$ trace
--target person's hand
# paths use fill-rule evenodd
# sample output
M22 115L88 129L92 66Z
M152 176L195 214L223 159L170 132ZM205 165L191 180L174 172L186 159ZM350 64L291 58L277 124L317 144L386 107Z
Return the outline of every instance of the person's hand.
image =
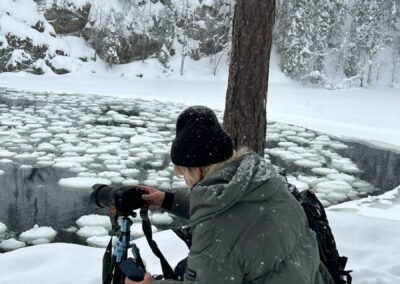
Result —
M157 208L160 208L165 198L165 192L160 191L152 187L139 185L141 186L139 186L144 192L143 196L142 194L142 199L146 201L149 206Z
M151 284L153 279L151 275L148 273L146 273L144 277L144 280L143 280L139 282L138 282L128 279L127 276L124 283L127 284Z

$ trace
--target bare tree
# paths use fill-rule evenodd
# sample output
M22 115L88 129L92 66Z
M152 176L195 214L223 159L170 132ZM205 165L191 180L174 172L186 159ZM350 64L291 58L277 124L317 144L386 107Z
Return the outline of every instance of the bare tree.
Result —
M237 0L234 14L233 25L232 46L228 85L224 118L224 127L232 136L235 142L236 148L242 146L246 146L263 155L266 136L266 108L268 84L269 64L272 40L272 36L275 14L275 0Z

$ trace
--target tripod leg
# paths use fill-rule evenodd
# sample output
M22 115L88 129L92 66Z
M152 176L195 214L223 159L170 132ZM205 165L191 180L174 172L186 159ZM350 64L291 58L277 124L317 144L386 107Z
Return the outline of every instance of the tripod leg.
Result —
M119 266L120 263L114 263L114 267L115 267L114 271L114 275L112 284L124 284L126 275L124 274ZM128 253L126 249L125 251L122 258L121 263L127 259L127 257Z

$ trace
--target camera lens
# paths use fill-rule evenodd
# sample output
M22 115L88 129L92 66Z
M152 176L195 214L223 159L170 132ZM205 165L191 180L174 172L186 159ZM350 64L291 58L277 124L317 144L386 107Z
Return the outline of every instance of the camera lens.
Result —
M91 196L91 199L98 207L103 208L111 208L114 202L114 188L104 184L97 184L92 187L93 188L93 192Z
M98 207L105 208L111 208L114 204L119 214L126 216L132 214L132 211L143 207L146 205L143 199L142 200L143 190L139 187L134 186L130 187L123 187L116 189L104 184L97 184L93 186L93 192L91 195L91 199Z

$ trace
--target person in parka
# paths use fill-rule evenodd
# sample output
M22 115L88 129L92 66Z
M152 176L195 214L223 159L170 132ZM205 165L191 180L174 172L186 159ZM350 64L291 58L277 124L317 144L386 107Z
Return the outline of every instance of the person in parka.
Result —
M152 207L162 207L181 217L188 218L192 237L187 267L184 278L184 283L215 284L223 283L308 284L330 284L334 283L325 266L321 263L315 233L309 228L306 216L301 206L289 191L286 184L272 165L257 154L246 149L234 151L233 140L220 125L214 112L206 107L196 106L187 109L181 113L177 120L176 137L172 144L171 159L175 166L175 173L183 176L187 185L191 188L189 192L166 193L150 187L144 187L146 193L143 197ZM154 280L147 274L143 282L136 282L126 279L125 284L183 283L174 280Z

